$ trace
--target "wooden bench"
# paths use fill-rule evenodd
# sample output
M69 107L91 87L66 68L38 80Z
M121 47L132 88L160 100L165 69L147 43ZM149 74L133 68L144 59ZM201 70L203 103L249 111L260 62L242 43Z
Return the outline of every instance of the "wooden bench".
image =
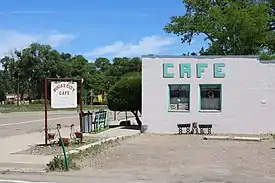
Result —
M177 124L178 130L179 130L179 134L182 134L183 132L183 128L186 128L186 134L189 134L190 132L190 130L191 124Z
M211 134L212 124L199 124L200 134L205 134L204 131L204 129L208 129L208 133L206 134Z

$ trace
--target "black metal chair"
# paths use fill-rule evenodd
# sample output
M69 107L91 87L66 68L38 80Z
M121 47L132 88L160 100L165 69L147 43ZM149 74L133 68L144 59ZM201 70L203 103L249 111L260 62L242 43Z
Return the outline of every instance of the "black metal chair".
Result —
M186 128L186 134L189 134L190 132L190 130L191 124L177 124L178 130L179 130L179 134L183 134L183 128Z

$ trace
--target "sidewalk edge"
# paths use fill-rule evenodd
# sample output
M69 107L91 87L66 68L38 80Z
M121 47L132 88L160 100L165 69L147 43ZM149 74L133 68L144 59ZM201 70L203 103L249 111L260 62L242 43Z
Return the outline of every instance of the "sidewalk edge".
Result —
M14 173L45 173L47 172L46 169L42 169L28 168L16 168L4 167L0 167L0 172L1 174Z

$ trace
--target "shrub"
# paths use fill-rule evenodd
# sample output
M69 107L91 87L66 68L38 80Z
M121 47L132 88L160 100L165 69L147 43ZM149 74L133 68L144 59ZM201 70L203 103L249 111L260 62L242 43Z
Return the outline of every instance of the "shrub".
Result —
M260 56L260 60L274 60L275 59L275 55L271 55L267 53L262 53Z
M47 165L47 171L65 171L66 169L64 161L64 157L59 155L58 155L54 157L53 160L50 161ZM72 157L70 156L68 156L69 167L72 169L79 169L79 168L75 162L74 162Z
M108 92L107 99L107 104L109 109L115 111L131 111L134 115L138 124L141 125L141 122L138 116L138 111L142 112L141 111L142 104L141 87L141 76L139 75L130 75L132 76L124 77L119 80L116 84L112 86Z

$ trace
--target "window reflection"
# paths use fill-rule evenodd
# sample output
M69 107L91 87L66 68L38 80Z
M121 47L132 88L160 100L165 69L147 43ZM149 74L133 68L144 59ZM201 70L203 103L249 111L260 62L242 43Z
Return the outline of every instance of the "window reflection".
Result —
M170 102L169 106L170 110L189 110L189 106L190 90L190 86L185 84L176 84L174 85L169 85L170 98Z

